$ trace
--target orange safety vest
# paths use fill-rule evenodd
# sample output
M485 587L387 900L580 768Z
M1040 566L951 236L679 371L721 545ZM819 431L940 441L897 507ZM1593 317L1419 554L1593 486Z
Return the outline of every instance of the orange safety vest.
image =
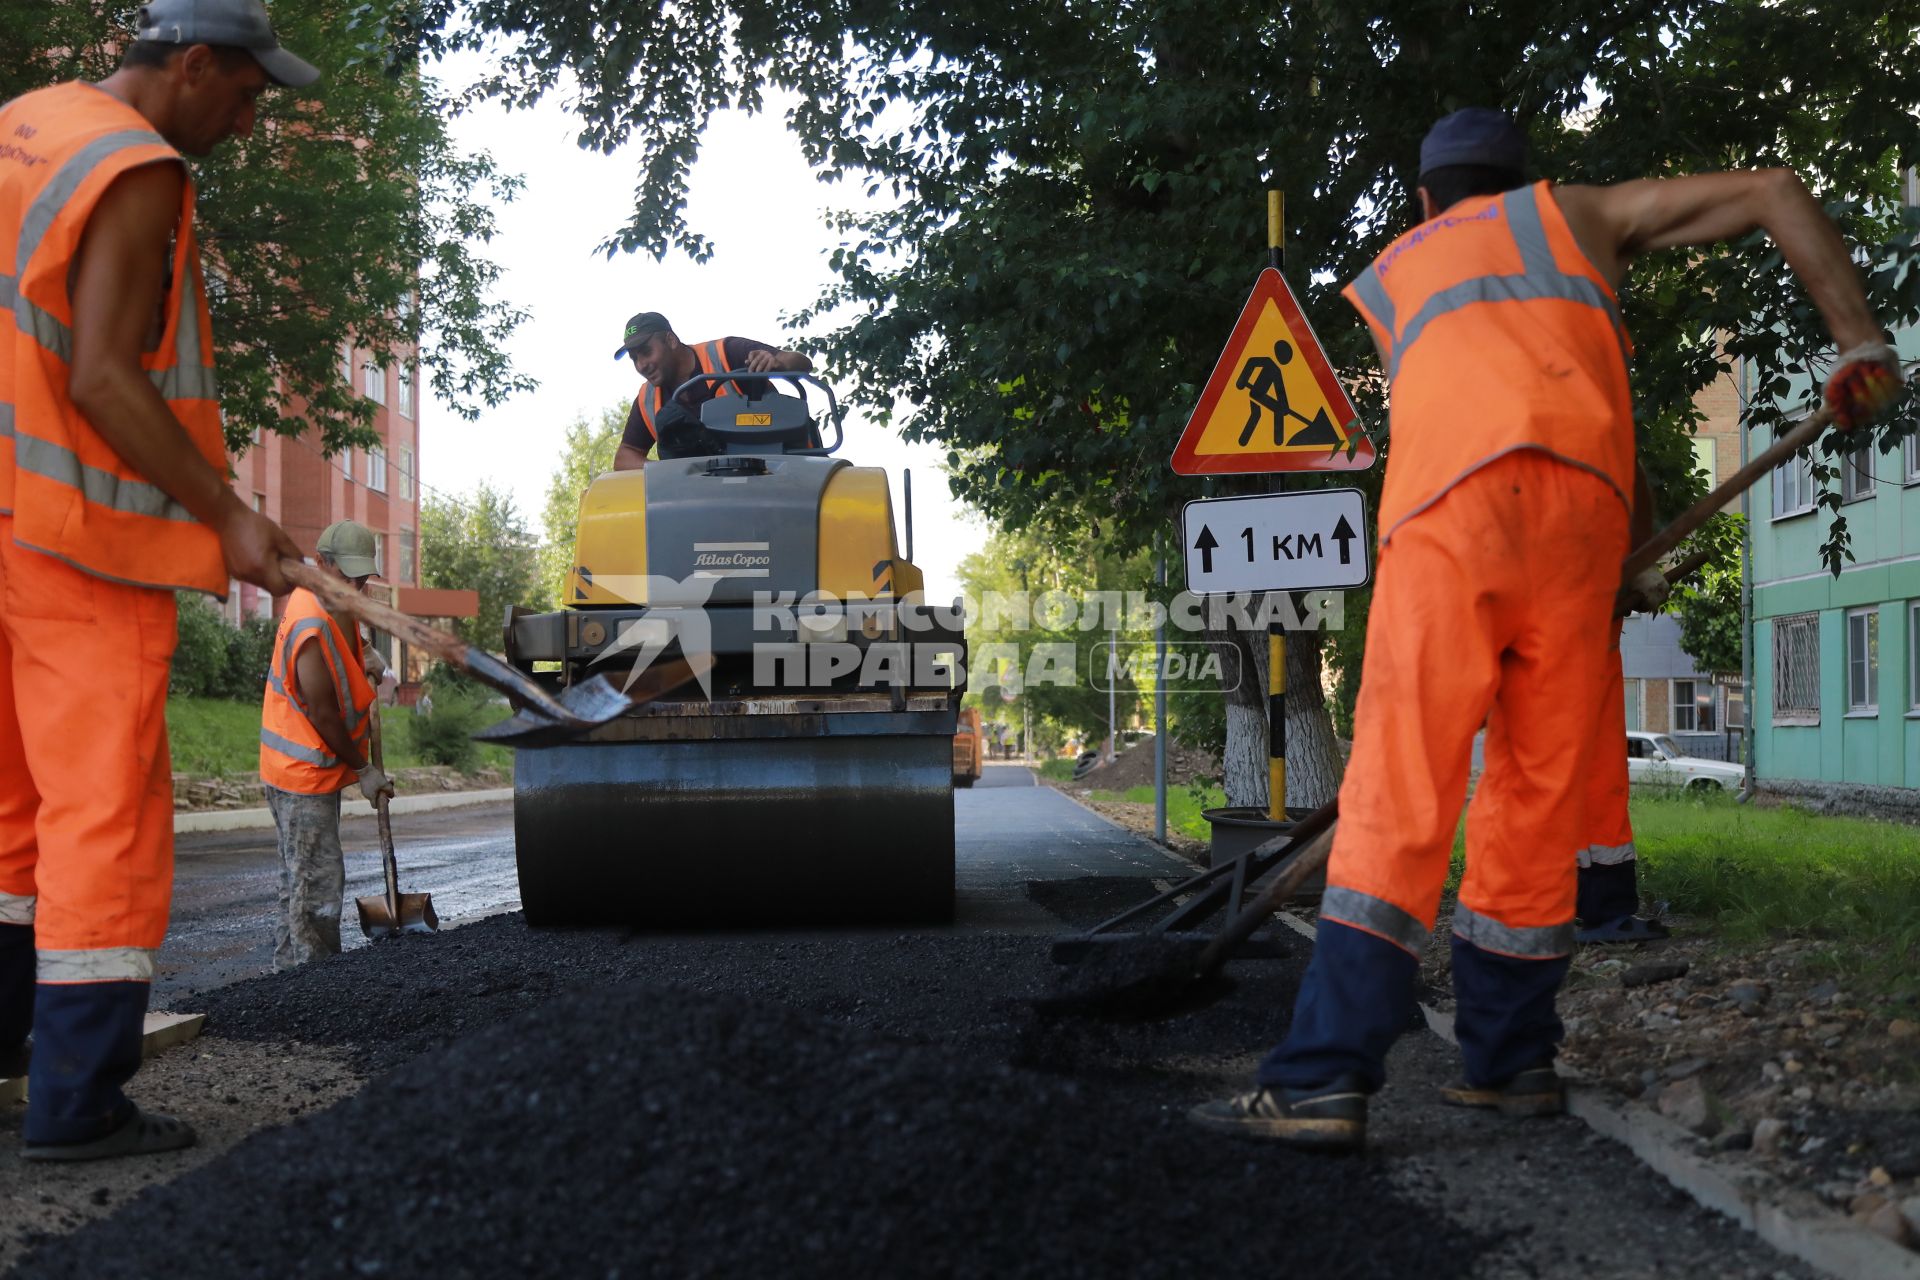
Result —
M1605 478L1630 508L1634 459L1633 415L1625 359L1632 353L1614 293L1580 249L1546 181L1497 196L1469 198L1400 236L1343 292L1371 327L1389 368L1391 454L1378 516L1383 547L1399 524L1438 502L1454 484L1493 459L1518 449L1536 449Z
M728 371L723 339L696 344L692 347L700 373L710 375ZM643 387L637 402L641 416L650 434L658 441L655 417L665 404L667 391L650 383ZM716 389L712 398L718 398L732 393L733 383L722 382L705 384Z
M15 544L53 556L94 575L141 586L192 589L223 596L229 580L215 531L126 464L78 410L69 396L73 335L69 278L78 246L95 206L112 181L135 167L158 162L182 163L181 157L136 110L99 88L76 82L29 93L0 107L0 313L0 514L13 513ZM160 341L140 362L208 465L226 468L209 314L193 223L194 193L190 180L184 190L167 293L155 321Z
M358 628L352 625L344 632L313 593L298 588L291 594L276 636L262 708L260 772L264 782L283 791L305 794L327 794L345 789L355 781L356 771L334 756L310 721L292 675L300 647L318 640L332 678L343 721L364 758L368 753L372 720L368 713L376 695L364 671L364 659Z

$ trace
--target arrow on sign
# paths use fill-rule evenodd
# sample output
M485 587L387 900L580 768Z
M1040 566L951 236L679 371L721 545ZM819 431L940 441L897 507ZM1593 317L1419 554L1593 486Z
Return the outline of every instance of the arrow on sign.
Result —
M1194 549L1199 551L1202 557L1202 564L1203 572L1209 573L1213 572L1212 561L1212 553L1219 545L1209 527L1203 524L1202 528L1194 545Z
M1344 514L1339 519L1330 536L1334 540L1340 544L1340 564L1350 564L1351 542L1357 535Z

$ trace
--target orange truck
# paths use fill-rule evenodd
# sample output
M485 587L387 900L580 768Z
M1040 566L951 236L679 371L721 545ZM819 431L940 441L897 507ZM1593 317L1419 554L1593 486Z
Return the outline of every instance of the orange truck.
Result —
M981 716L978 708L961 708L958 714L958 727L953 740L952 768L954 785L964 788L971 787L982 774L984 757L984 735Z

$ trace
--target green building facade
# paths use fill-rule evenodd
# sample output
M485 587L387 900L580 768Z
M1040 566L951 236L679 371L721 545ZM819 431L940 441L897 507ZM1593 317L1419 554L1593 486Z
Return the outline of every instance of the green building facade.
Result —
M1854 558L1836 577L1822 564L1818 549L1827 538L1831 515L1815 506L1816 490L1804 458L1777 469L1750 490L1752 617L1750 643L1753 696L1752 736L1756 782L1762 787L1796 792L1893 788L1920 791L1920 448L1912 436L1887 454L1868 447L1840 460L1840 476L1829 484L1840 491ZM1904 360L1920 356L1920 333L1909 331L1898 342ZM1748 431L1748 457L1771 442L1762 432Z

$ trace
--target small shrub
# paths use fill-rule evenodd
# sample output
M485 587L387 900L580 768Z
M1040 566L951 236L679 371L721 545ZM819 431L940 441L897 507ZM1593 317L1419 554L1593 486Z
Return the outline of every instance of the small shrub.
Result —
M226 636L226 668L219 692L220 696L239 701L257 701L261 698L268 674L277 627L271 619L250 617L239 628L228 628Z
M226 677L228 656L227 625L199 593L177 592L178 640L173 656L168 692L182 696L219 696Z
M443 687L433 693L430 714L410 716L409 731L414 749L425 762L464 770L470 769L477 763L479 750L471 735L483 726L484 709L481 700L464 691Z

